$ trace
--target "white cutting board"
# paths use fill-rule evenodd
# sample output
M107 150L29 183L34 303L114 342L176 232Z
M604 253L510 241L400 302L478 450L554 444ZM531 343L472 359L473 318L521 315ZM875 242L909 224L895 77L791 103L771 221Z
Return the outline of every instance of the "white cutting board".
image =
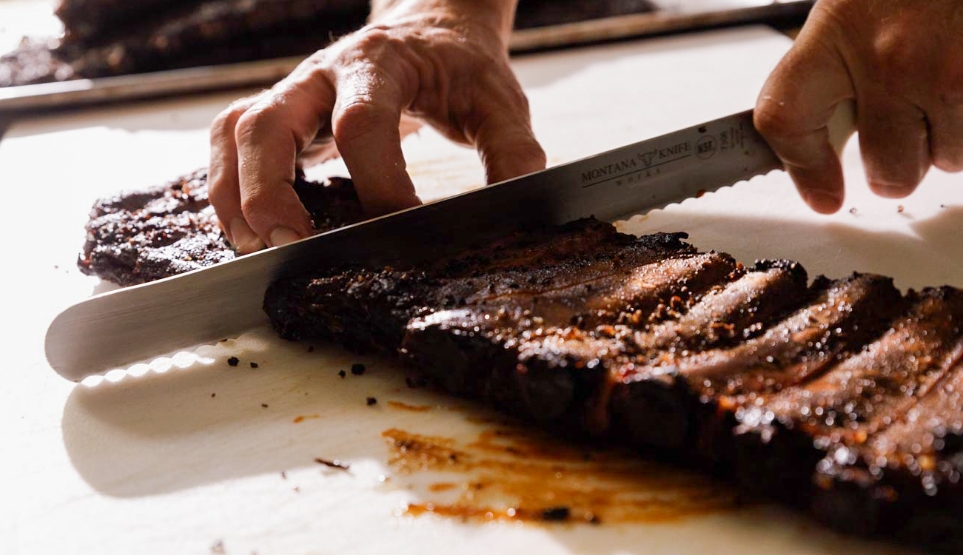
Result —
M469 441L491 425L478 422L477 406L405 387L397 365L382 359L352 356L337 348L289 344L264 328L223 344L137 368L133 376L91 387L69 384L48 368L41 353L44 329L58 310L107 287L75 270L88 208L97 197L125 188L149 186L206 163L206 124L235 94L54 116L18 124L0 141L0 182L6 195L0 227L4 239L3 386L0 390L0 553L215 553L246 554L417 553L574 553L717 554L772 553L805 555L903 553L896 549L838 537L805 519L768 506L658 523L546 526L511 523L482 523L400 514L405 502L433 501L435 494L387 463L391 454L381 433L390 428ZM789 46L789 40L764 28L748 28L525 57L515 65L530 96L536 130L554 164L751 107L769 70ZM780 173L632 221L632 231L687 230L698 247L729 251L746 262L759 257L794 257L812 271L841 276L855 269L893 274L901 287L948 283L963 287L963 257L956 243L963 220L963 191L957 178L933 172L916 195L901 202L879 200L866 193L854 144L845 154L851 194L843 213L827 218L808 212ZM405 143L411 173L426 201L482 184L482 174L473 152L450 145L426 130ZM369 366L366 376L341 379L335 373L359 359ZM346 461L352 473L327 469L313 461L316 457ZM415 413L389 406L391 400L434 409ZM236 369L225 363L232 354L242 360ZM577 471L561 479L581 483ZM379 399L375 407L365 406L368 395ZM444 479L459 483L467 479L455 474ZM321 171L338 173L336 162Z

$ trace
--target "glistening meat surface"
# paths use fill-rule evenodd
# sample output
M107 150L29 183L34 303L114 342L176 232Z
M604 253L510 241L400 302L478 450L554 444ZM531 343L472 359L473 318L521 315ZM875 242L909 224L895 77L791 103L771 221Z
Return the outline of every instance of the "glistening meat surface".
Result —
M810 284L804 268L789 261L762 261L747 269L724 253L700 252L684 242L685 234L658 234L637 238L621 234L608 224L585 219L562 227L519 234L422 268L343 268L277 282L267 292L264 306L279 334L291 339L333 339L353 349L395 352L407 364L412 379L456 394L481 399L511 414L567 434L590 435L728 475L748 492L791 504L842 530L879 537L890 537L949 554L963 551L963 494L959 482L963 461L963 325L963 292L949 287L900 294L888 277L857 273L837 281L820 276Z

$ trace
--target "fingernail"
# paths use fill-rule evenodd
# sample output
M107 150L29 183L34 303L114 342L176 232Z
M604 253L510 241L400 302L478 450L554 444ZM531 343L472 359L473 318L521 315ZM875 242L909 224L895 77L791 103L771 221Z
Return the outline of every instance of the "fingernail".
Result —
M823 191L809 191L804 194L804 199L808 205L817 211L823 213L832 213L838 210L841 205L841 198L837 195Z
M902 185L880 180L872 180L869 187L877 194L885 198L903 198L909 195L913 191L913 187L907 187L906 185Z
M273 230L270 235L270 241L272 246L283 246L297 241L302 238L299 234L290 228L282 227L278 227Z
M232 219L230 227L230 234L233 239L233 243L239 252L246 254L260 250L265 246L263 242L242 217Z

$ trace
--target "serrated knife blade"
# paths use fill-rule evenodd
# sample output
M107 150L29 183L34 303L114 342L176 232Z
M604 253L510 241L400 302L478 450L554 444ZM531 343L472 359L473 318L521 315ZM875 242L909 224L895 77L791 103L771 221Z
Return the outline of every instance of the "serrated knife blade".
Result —
M209 268L98 295L67 308L54 319L47 331L44 348L49 365L65 378L74 381L168 353L238 335L268 321L262 309L263 294L271 281L322 266L353 262L373 264L412 262L456 252L493 236L532 225L557 224L592 216L609 222L663 207L781 168L781 162L754 128L752 111L746 111L477 190L242 257Z

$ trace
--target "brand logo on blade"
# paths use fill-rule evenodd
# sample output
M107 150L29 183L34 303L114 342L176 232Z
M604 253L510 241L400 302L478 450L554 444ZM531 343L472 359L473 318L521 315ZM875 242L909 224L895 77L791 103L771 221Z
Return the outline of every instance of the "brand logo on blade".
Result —
M624 183L633 183L661 173L660 167L693 156L693 146L691 141L684 141L669 146L637 153L634 157L626 157L605 165L595 167L582 173L581 177L584 189L612 181L618 186Z
M699 158L704 160L712 157L715 153L717 149L716 138L710 135L711 136L703 136L698 142L696 146L696 153Z

